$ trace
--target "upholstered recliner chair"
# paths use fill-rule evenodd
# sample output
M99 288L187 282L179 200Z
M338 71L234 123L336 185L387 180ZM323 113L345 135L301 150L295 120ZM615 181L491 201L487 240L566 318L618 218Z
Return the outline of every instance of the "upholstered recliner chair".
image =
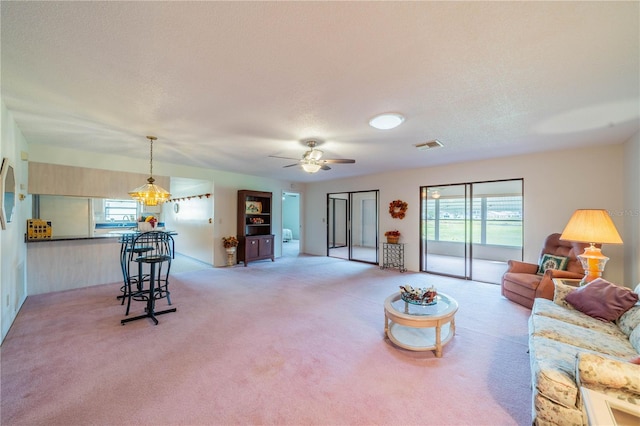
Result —
M546 238L539 259L540 264L545 254L567 258L564 270L556 269L546 269L543 275L537 274L540 265L513 260L508 260L508 268L502 277L501 293L508 299L531 309L535 298L540 297L552 300L554 295L554 289L553 278L565 278L580 279L584 277L584 270L577 256L582 253L589 244L560 240L561 233L553 233Z

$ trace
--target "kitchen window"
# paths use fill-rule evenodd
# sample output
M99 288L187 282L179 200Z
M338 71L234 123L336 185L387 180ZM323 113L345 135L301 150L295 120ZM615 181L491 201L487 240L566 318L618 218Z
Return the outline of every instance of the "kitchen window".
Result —
M104 203L104 216L106 221L115 221L136 222L138 215L138 202L134 200L128 200L106 199Z

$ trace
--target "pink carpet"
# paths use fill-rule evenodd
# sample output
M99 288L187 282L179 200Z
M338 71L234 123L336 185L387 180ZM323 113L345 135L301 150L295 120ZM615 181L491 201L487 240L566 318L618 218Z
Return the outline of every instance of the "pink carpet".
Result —
M171 283L172 299L178 312L160 316L158 327L147 319L120 326L125 310L116 299L119 283L29 297L1 348L1 425L220 425L243 424L298 425L523 425L531 423L530 371L527 350L527 309L501 298L499 286L421 274L382 270L372 265L324 257L301 256L253 263L246 267L220 268L174 274ZM383 300L401 285L434 286L457 299L460 306L456 318L457 334L445 348L442 359L430 352L412 352L397 348L384 337ZM142 312L142 303L134 304L132 316Z

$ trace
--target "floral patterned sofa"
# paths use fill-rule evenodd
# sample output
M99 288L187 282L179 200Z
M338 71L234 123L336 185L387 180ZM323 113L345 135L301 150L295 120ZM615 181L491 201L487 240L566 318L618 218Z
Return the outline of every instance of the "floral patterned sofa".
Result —
M559 283L556 287L553 301L541 298L536 298L529 321L529 345L533 394L532 421L534 425L586 425L580 393L580 386L617 397L640 406L640 366L630 361L637 362L640 350L640 303L635 295L628 291L638 302L613 321L609 322L594 318L576 309L565 300L566 295L577 289ZM634 291L640 293L640 283Z

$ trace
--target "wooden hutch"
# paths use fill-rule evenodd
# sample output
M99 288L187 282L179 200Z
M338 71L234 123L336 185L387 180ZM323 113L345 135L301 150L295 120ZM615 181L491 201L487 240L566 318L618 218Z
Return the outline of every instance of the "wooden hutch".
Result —
M237 200L237 235L239 243L237 251L237 263L244 262L245 268L250 261L266 259L270 259L274 262L274 236L272 232L272 193L259 191L245 190L239 190Z

